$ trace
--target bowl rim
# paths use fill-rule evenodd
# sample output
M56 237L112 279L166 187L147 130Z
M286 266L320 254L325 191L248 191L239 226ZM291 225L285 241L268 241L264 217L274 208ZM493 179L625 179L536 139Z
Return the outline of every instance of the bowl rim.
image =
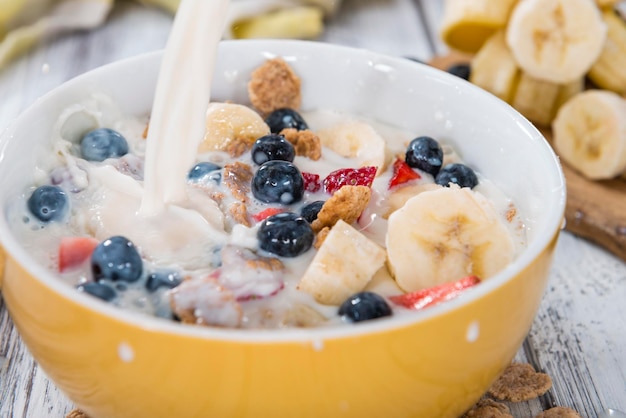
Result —
M207 340L246 343L312 343L317 346L324 341L357 337L392 331L425 322L469 304L494 291L516 277L545 251L563 227L566 199L565 178L558 158L540 131L529 121L507 103L466 81L425 64L364 49L314 41L290 40L222 40L219 48L227 48L232 44L249 44L261 51L270 51L287 47L297 54L315 48L342 50L348 54L360 54L371 59L381 58L388 62L405 62L420 69L416 71L437 79L441 79L481 96L482 100L496 102L498 106L505 106L518 129L522 129L528 137L536 143L551 163L550 171L553 177L552 195L555 201L543 228L532 241L505 269L451 301L405 315L396 315L362 323L303 329L228 329L204 327L177 323L173 321L119 308L77 291L57 278L54 273L33 260L20 245L8 225L6 216L0 216L0 244L6 253L36 280L49 289L71 302L114 321L118 321L146 332L164 333ZM0 135L0 165L4 157L4 149L16 126L42 103L53 97L66 87L106 72L119 66L130 66L134 63L146 60L159 60L164 50L160 50L141 54L104 65L79 75L65 82L43 95L19 114ZM5 215L5 208L1 205L0 214Z

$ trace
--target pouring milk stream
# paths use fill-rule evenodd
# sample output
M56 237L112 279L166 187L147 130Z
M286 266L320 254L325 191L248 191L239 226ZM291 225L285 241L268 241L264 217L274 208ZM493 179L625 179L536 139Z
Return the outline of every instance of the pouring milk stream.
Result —
M205 113L210 100L210 90L218 47L223 31L229 0L183 0L176 16L163 58L150 120L146 151L144 181L143 187L110 166L91 170L90 176L103 184L101 201L93 205L92 216L99 221L96 235L100 240L115 235L127 236L140 247L148 259L190 268L202 265L207 251L226 239L220 211L215 202L206 197L202 200L186 191L186 177L190 167L194 165L197 149L205 130Z
M205 129L205 114L210 98L210 91L218 45L224 30L229 0L183 0L180 5L167 43L162 62L151 116L146 153L144 191L140 214L146 216L159 214L164 205L180 203L185 199L185 178L189 169L193 164L197 149Z

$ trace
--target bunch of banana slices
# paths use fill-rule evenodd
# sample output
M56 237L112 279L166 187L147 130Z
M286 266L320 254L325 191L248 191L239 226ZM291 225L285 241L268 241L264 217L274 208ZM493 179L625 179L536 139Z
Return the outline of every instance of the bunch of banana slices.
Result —
M617 11L621 0L446 0L444 16L441 31L443 41L453 49L472 54L470 81L510 104L539 127L552 128L554 146L559 156L588 179L597 180L613 178L626 173L626 86L626 22Z

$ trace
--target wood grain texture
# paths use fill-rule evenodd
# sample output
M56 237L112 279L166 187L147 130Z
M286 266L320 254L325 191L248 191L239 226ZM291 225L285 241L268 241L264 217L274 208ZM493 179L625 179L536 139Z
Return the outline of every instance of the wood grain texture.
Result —
M568 406L580 411L584 418L596 418L601 410L608 407L626 410L626 310L622 309L626 295L626 263L586 240L565 232L558 243L549 284L530 334L516 357L518 361L529 362L552 377L554 385L547 395L533 401L509 405L515 418L529 418L554 405ZM171 23L171 16L153 9L147 9L129 1L117 1L113 15L103 28L87 33L72 34L51 40L0 73L0 130L38 97L71 77L111 61L164 47ZM443 4L442 0L346 0L336 19L330 22L322 41L366 48L388 54L426 59L446 51L437 34ZM31 357L14 328L0 298L0 418L61 418L74 407L47 378ZM427 32L435 48L425 38Z
M626 261L626 181L619 179L595 182L588 180L564 163L563 168L566 179L568 192L566 214L566 230L597 243Z

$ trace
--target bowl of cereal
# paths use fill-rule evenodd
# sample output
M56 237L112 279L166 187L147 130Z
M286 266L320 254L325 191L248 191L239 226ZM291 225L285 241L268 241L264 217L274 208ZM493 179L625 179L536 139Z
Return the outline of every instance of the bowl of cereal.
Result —
M185 178L179 180L184 202L165 205L158 214L142 214L149 119L162 54L154 53L118 62L77 77L45 96L22 114L1 140L0 185L0 242L7 257L1 290L13 321L34 358L65 394L92 417L183 416L255 417L276 416L458 417L476 401L511 361L530 328L546 285L551 259L563 221L565 190L560 164L541 134L511 107L465 81L416 62L312 41L222 41L219 49L205 131Z

